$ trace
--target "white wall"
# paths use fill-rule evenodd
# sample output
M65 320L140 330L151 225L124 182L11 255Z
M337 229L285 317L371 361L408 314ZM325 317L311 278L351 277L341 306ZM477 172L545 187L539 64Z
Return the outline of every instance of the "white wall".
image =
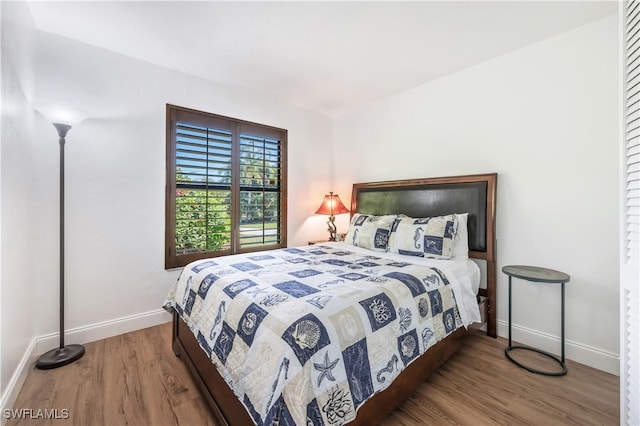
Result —
M332 155L324 148L332 139L331 120L326 116L277 103L256 95L221 86L190 76L54 35L38 32L35 41L36 51L35 98L55 100L73 104L88 110L91 117L69 132L66 146L67 328L75 329L146 313L158 312L170 286L178 276L178 270L164 271L165 104L170 103L288 129L288 213L288 244L293 245L306 244L307 239L317 239L325 232L320 218L311 217L323 194L330 190ZM36 283L39 296L36 328L38 335L55 332L57 281L57 139L54 128L38 115L35 131L40 144L33 173L39 183L33 196L39 206L38 217L32 224L39 239L41 252L37 261L40 273Z
M39 237L32 228L32 223L38 220L38 205L31 196L37 184L32 172L35 165L33 152L38 148L33 142L33 114L27 100L32 84L31 41L33 26L26 4L22 2L0 2L2 29L1 53L1 93L0 198L1 213L0 228L1 239L0 254L0 407L12 402L6 400L8 388L20 387L22 378L14 375L24 355L36 334L34 327L35 320L31 302L35 294L34 283L37 279L33 265L38 261L28 254L38 243Z
M74 104L89 110L92 117L70 131L67 140L67 329L81 330L133 317L132 325L146 313L156 313L178 272L163 270L164 227L165 102L289 129L289 245L298 245L325 237L324 217L312 216L323 194L334 189L347 205L352 182L498 171L498 266L515 263L535 264L560 269L573 275L567 290L567 317L568 357L612 371L617 368L618 330L616 158L616 18L606 19L503 56L334 119L286 105L63 38L35 31L33 51L31 45L30 17L16 13L22 3L2 2L2 126L1 173L2 232L0 313L2 317L0 389L1 394L34 337L57 333L58 209L58 145L54 128L29 109L29 99L50 99ZM517 284L515 306L516 337L557 349L559 300L557 287ZM499 273L499 331L506 334L506 279ZM8 17L17 17L27 30L7 32ZM45 339L37 353L54 346L56 339ZM338 217L339 230L346 230L347 214ZM33 54L35 78L32 92L30 54Z
M336 192L347 195L353 182L498 172L497 232L498 236L498 271L506 264L530 264L566 271L572 278L566 289L567 357L613 372L618 371L618 306L617 181L618 177L617 136L618 103L617 20L612 16L375 103L337 118L334 127ZM533 285L514 281L514 338L558 352L560 329L560 290L557 286ZM499 272L498 283L499 334L506 336L507 306L507 279ZM342 229L348 225L342 217Z

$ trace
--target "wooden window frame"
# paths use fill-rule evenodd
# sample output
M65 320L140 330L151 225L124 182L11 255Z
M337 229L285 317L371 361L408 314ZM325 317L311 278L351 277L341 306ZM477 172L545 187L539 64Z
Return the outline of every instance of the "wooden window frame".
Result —
M191 109L170 104L166 104L166 173L165 196L165 269L169 269L182 267L195 260L233 254L283 248L287 247L287 130L248 121ZM212 122L223 126L232 125L229 129L233 134L232 149L231 200L231 244L229 249L216 251L204 251L177 255L176 249L176 124L179 116L188 117L188 123L204 126L210 126ZM240 147L240 135L249 131L257 133L262 137L278 139L281 143L279 170L280 174L279 185L280 190L279 203L279 242L274 244L267 244L254 247L240 247L240 177L238 172L240 163L239 151Z

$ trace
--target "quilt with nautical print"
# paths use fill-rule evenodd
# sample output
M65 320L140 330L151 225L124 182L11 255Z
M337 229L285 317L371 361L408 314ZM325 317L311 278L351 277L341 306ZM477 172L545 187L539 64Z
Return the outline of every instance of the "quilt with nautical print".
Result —
M300 425L342 424L354 419L358 408L368 399L388 386L402 369L430 347L462 325L448 277L439 269L383 257L353 252L330 245L315 245L197 261L185 267L165 302L165 309L175 309L196 336L199 343L257 424Z

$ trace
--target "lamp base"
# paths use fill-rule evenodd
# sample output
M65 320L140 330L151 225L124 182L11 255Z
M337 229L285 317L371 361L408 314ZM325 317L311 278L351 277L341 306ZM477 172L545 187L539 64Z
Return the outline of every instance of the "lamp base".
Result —
M72 345L67 345L61 348L57 348L49 351L40 356L36 363L36 368L41 369L54 369L71 363L81 358L85 353L85 348L81 345L74 344Z
M329 241L336 241L336 235L337 229L335 225L335 219L334 215L330 215L330 216L327 222L329 235L330 233Z

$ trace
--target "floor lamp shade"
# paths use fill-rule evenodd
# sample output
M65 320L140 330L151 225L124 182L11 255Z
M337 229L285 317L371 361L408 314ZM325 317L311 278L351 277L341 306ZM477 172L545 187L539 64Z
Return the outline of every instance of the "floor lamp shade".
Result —
M88 117L88 113L84 110L75 106L59 102L45 101L38 101L33 103L33 108L37 111L49 122L53 124L63 124L72 127L77 125Z
M64 204L65 200L64 193L65 183L64 162L64 152L66 133L74 126L78 124L86 118L88 114L83 110L74 106L57 102L42 101L33 103L33 108L36 110L56 128L59 137L60 155L60 246L59 254L60 258L59 276L59 347L51 350L40 356L36 362L36 367L40 369L51 369L61 367L75 361L83 356L85 352L84 346L75 344L65 346L64 339L64 321L65 260Z

